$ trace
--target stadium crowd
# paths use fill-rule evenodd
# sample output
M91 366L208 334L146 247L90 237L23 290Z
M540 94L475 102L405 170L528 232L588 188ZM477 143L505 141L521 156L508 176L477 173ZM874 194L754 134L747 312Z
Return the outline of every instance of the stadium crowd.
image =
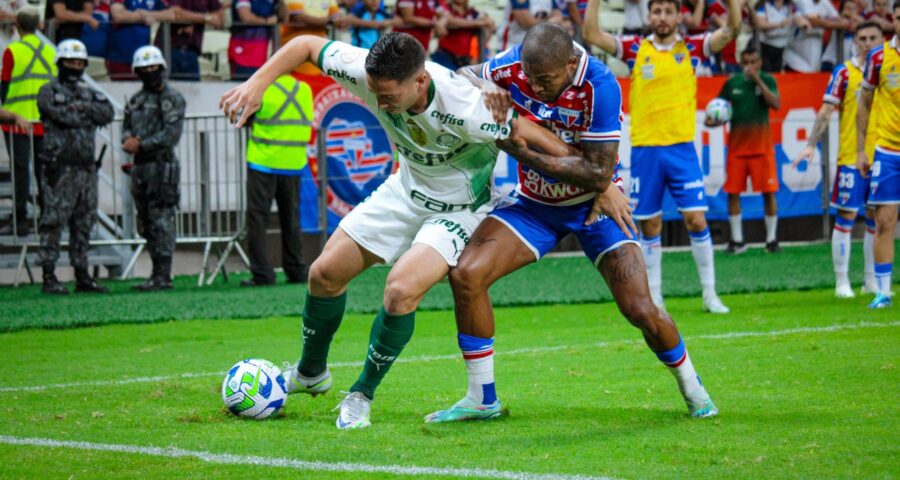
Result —
M201 78L200 57L217 53L203 50L206 29L228 32L227 55L231 79L244 80L262 65L274 49L299 35L308 34L337 38L367 49L384 33L391 30L410 33L422 43L435 62L455 69L489 56L492 44L497 52L519 43L529 27L545 21L562 25L577 38L584 23L586 0L510 0L497 12L475 8L469 0L400 0L390 7L382 0L177 0L47 0L44 31L57 43L66 39L79 39L86 45L90 56L104 58L109 77L114 80L135 80L130 64L132 55L139 47L151 43L162 49L171 66L170 78L195 82ZM854 55L853 36L857 26L864 21L875 21L887 34L892 30L890 0L745 0L741 4L741 34L718 54L704 62L697 75L726 74L741 70L736 53L752 41L761 53L762 69L768 72L830 72L835 66ZM602 23L611 31L628 35L648 34L647 0L612 0L604 8ZM681 6L683 36L710 32L726 23L728 8L726 0L685 0ZM0 2L0 50L15 39L14 14L20 0L4 0ZM309 65L297 69L302 73L315 72Z

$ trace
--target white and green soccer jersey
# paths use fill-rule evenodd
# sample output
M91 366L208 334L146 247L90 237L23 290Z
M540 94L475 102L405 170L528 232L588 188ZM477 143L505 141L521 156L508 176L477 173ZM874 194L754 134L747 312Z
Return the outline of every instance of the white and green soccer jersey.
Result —
M493 182L492 175L498 152L494 141L504 139L510 134L509 124L497 124L483 101L481 91L465 79L437 64L426 62L425 68L432 78L428 92L429 102L426 110L418 114L392 114L379 109L375 94L367 88L365 61L368 51L342 42L331 41L321 51L317 62L324 72L366 103L378 118L400 155L399 177L403 186L415 200L451 211L467 208L475 210L490 200Z

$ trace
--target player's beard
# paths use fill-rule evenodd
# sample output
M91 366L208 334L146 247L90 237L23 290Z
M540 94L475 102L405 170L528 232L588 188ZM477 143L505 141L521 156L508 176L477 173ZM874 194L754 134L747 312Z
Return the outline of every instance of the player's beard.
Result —
M672 35L674 30L671 26L663 22L661 22L654 30L655 36L659 39L668 37Z

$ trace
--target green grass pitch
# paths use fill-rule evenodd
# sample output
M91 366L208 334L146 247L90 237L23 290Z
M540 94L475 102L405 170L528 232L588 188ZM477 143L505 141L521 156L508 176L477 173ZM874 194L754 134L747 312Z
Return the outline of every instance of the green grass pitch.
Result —
M893 478L900 476L900 371L900 320L897 309L868 311L865 298L835 300L830 289L726 295L723 299L734 312L723 317L701 313L699 298L670 298L666 303L680 327L697 369L722 413L716 419L690 420L673 380L611 303L509 307L497 309L497 385L510 416L489 422L442 425L423 425L421 416L452 403L465 393L465 370L456 345L451 311L420 312L414 338L380 389L373 405L371 429L338 432L333 409L359 372L371 320L370 314L348 314L331 350L336 389L318 398L291 396L281 417L264 421L241 420L223 412L219 391L225 369L243 357L263 357L278 363L298 357L300 340L298 317L129 324L62 330L29 330L0 334L6 364L0 384L0 478L197 478L436 478L478 474L491 478L537 478L541 475L625 478Z

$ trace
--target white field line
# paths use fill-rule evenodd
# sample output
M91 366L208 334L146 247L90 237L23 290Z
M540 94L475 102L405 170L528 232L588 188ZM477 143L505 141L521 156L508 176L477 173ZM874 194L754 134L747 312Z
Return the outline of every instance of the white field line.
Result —
M184 379L214 377L225 375L225 370L215 372L197 372L172 375L135 377L112 380L102 380L27 386L0 386L0 393L38 391L53 389L123 385L137 383L149 383ZM853 324L838 324L820 327L800 327L786 330L733 332L717 334L705 334L685 337L685 341L714 340L753 337L770 337L806 333L825 333L848 330L875 328L887 328L900 326L900 321L886 322L868 322L865 321ZM617 345L643 344L643 339L635 339L610 342L599 342L584 344L535 347L496 351L497 356L523 355L571 349L594 348L601 348ZM401 358L397 359L396 363L420 363L460 359L460 353L447 355L431 355ZM329 368L360 368L364 362L357 361L353 362L338 362L329 364Z
M157 447L120 444L110 444L76 441L65 441L42 438L28 438L9 436L0 436L0 444L33 446L42 447L111 452L170 458L195 458L212 464L229 465L243 465L282 468L305 471L352 473L380 473L412 476L435 475L460 477L517 480L610 480L609 477L598 477L574 475L559 475L497 470L442 467L389 465L378 465L358 463L309 461L285 458L227 454L188 450L172 447Z

